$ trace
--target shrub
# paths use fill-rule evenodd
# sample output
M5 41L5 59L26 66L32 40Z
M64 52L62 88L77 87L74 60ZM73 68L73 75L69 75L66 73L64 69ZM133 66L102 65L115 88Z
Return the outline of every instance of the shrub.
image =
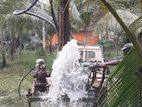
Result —
M38 57L46 56L46 53L43 48L38 48L40 49L37 49L35 55L36 53L37 58Z

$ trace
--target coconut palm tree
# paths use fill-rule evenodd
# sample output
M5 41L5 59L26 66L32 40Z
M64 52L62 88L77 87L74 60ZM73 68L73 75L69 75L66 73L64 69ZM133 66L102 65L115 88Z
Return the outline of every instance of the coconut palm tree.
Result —
M104 5L105 6L101 6L107 10L104 14L100 15L100 17L102 17L107 13L110 11L113 16L114 16L121 26L126 33L128 38L130 39L134 46L134 48L124 59L116 68L112 73L106 83L107 87L107 90L102 89L96 102L97 102L98 107L129 107L127 106L134 107L140 107L142 106L141 103L141 79L140 79L142 74L139 72L141 72L140 68L142 61L141 62L142 57L141 52L141 42L136 41L142 39L137 39L137 36L140 37L142 36L138 36L138 35L142 30L141 31L141 26L142 20L140 16L134 23L131 24L134 26L129 27L132 29L128 29L128 27L119 16L115 10L113 9L126 9L131 11L140 15L140 10L137 8L135 8L139 6L138 5L134 3L135 4L131 3L134 1L130 0L131 7L128 3L128 1L124 0L109 0L109 3L115 4L114 8L110 5L104 0L101 0ZM136 2L142 2L137 0L136 0ZM132 10L130 9L128 9L133 7ZM131 64L131 68L130 66Z
M112 73L109 78L107 82L107 89L106 91L102 90L101 91L97 101L98 107L119 107L117 106L124 107L140 107L142 106L141 97L142 99L141 92L141 75L142 77L141 70L141 62L142 64L141 58L142 60L141 52L142 52L139 44L136 40L137 36L135 32L138 31L139 27L141 30L141 26L137 23L142 22L142 21L141 17L134 22L133 27L136 27L136 29L134 28L130 30L127 27L123 21L118 15L115 10L111 7L112 6L105 1L106 0L101 0L108 9L113 15L122 27L126 33L128 37L131 41L133 43L134 49L129 52L128 54L123 60L116 68ZM139 33L141 32L140 30ZM131 68L130 66L131 64ZM140 36L141 38L141 35Z
M1 24L1 25L3 29L3 31L6 31L7 28L10 33L12 42L11 43L10 53L11 57L12 57L14 53L17 48L15 48L19 45L20 47L20 51L18 52L21 52L21 46L22 48L21 39L22 31L25 25L28 24L28 27L30 23L28 23L33 21L29 20L30 18L24 15L20 16L17 17L12 14L14 10L20 7L20 8L24 7L25 4L26 6L26 2L22 0L23 1L18 2L20 1L14 0L3 0L1 1L0 2L0 14L2 17L1 19L0 17L1 22L4 22L2 23ZM25 21L30 21L27 23L25 23ZM17 37L17 41L16 43L16 39ZM16 44L17 43L18 43L20 44ZM16 2L16 6L15 4Z

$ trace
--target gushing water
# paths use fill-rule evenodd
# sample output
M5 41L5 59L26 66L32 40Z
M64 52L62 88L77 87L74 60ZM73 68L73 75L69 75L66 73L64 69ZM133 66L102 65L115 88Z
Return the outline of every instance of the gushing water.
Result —
M52 68L53 68L50 79L51 85L49 89L49 93L46 95L41 97L49 99L47 105L45 102L41 104L42 107L46 107L49 102L52 103L57 104L62 102L64 97L69 97L67 98L71 101L69 102L73 102L76 104L81 98L85 97L87 92L85 90L85 83L87 79L88 76L86 71L82 68L79 62L80 56L79 49L78 51L78 46L76 40L72 40L66 44L60 52L59 52L57 57L53 64ZM66 103L61 103L63 104L59 107L67 107L66 106L62 106ZM60 106L58 104L58 107ZM73 107L73 106L74 105L70 106ZM51 107L51 105L49 106Z

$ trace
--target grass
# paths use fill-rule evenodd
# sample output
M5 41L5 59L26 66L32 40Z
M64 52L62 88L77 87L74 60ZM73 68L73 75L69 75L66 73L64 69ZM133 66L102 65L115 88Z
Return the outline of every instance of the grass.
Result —
M18 92L18 86L21 79L29 70L35 66L35 62L37 58L44 58L46 63L47 69L49 71L51 71L52 67L53 60L55 57L55 55L53 54L46 53L46 54L41 51L41 53L38 49L38 51L29 51L25 50L20 56L21 57L16 57L12 60L9 58L5 59L7 60L7 65L4 69L0 69L0 104L1 106L12 107L26 107L28 106L24 103L26 102L25 95L28 89L32 87L32 73L29 74L23 82L21 86L22 99L19 99Z
M1 107L6 105L6 107L27 107L25 95L26 94L28 89L32 87L32 73L29 74L23 82L21 86L21 89L22 99L19 99L18 92L18 86L21 79L29 70L35 66L35 63L36 59L41 58L45 59L47 70L50 71L53 69L51 68L56 55L52 53L53 54L47 53L49 52L45 53L44 54L43 50L39 49L40 50L34 51L24 50L20 56L15 58L11 60L11 59L7 57L7 65L4 69L0 69L0 103ZM111 54L109 54L112 58L114 53L115 55L115 53L113 50ZM36 107L36 103L35 106ZM32 107L34 107L33 105Z

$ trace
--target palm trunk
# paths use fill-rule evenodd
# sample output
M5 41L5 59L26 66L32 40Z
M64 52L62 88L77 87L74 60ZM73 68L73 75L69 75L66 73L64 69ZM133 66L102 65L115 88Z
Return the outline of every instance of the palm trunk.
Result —
M61 0L59 8L59 42L60 46L59 47L61 51L62 48L67 42L68 41L70 40L70 29L69 14L69 4L68 0Z
M46 36L45 27L45 23L46 22L42 21L42 35L43 43L42 41L44 51L46 51Z
M11 45L10 54L11 60L14 56L15 48L14 41L15 43L14 32L14 28L12 26L10 33L11 31Z
M46 51L46 38L45 25L45 21L42 21L42 37L43 43L42 41L44 51ZM42 11L44 11L44 4L42 2Z
M23 48L22 39L21 35L22 37L22 30L20 33L19 40L19 44L20 42L19 46L20 44L19 49L19 57L21 53Z
M137 39L142 50L142 31L141 31L138 36L138 39Z
M58 22L57 21L53 7L53 0L50 0L51 12L51 13L54 23L56 27L57 32L59 32Z
M17 46L15 46L17 51L18 48L18 55L19 57L22 51L22 27L20 25L19 28L17 31L17 36L15 45Z
M6 60L4 47L3 34L2 30L0 28L1 36L0 34L1 38L1 45L2 57L1 68L3 68L6 64Z

